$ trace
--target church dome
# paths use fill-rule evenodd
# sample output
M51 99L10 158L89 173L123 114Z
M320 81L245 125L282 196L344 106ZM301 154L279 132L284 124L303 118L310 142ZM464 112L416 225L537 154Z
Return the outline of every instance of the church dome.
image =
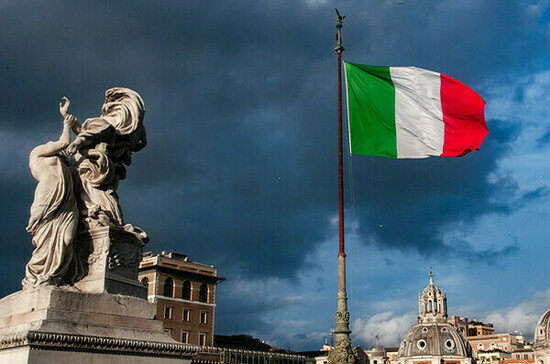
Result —
M535 362L538 364L546 364L550 363L550 308L542 316L536 326L534 337L534 341L533 348L535 356Z
M405 335L398 352L398 357L429 356L441 356L448 355L466 357L471 357L471 347L465 338L457 332L453 326L446 322L442 323L417 324Z
M550 309L543 314L536 326L534 337L534 345L540 345L550 343Z
M424 288L423 293L424 294L430 295L430 294L434 296L437 295L441 295L442 293L441 289L433 283L433 280L431 280L429 285Z
M419 312L417 324L410 329L403 339L399 348L397 358L397 364L413 364L418 361L418 357L422 357L422 361L432 356L433 360L451 360L459 364L471 364L472 360L472 350L468 341L458 332L454 326L447 322L447 301L446 294L441 291L441 289L434 284L433 273L430 271L430 280L428 285L419 295L418 301L419 307Z
M371 355L374 359L374 357L378 357L382 358L386 356L386 351L384 347L379 343L377 343L372 350Z

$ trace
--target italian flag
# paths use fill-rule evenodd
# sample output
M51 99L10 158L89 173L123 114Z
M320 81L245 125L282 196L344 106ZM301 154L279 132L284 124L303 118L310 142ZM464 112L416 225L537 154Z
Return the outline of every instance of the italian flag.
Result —
M488 132L484 115L485 102L477 93L458 81L442 74L414 67L388 67L370 66L344 62L347 91L347 102L351 153L394 158L424 158L430 156L440 156L451 157L462 156L472 151L478 150Z

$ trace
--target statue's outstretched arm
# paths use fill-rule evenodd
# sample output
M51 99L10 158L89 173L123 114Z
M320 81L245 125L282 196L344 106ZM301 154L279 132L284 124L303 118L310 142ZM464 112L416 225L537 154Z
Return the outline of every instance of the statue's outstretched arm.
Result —
M37 157L47 157L55 154L61 151L66 148L70 144L71 140L71 129L73 125L76 120L74 116L68 115L64 120L63 125L63 129L62 133L60 137L57 141L51 141L45 144L37 146L31 152L31 159Z

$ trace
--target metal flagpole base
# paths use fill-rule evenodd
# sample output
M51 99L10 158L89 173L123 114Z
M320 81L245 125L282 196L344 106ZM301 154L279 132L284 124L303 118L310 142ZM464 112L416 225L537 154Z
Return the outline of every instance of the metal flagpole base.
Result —
M350 315L347 306L347 297L345 285L345 254L338 254L339 288L337 306L337 310L335 315L336 321L334 344L333 350L329 353L328 360L328 364L353 364L357 362L356 355L351 345L349 323Z

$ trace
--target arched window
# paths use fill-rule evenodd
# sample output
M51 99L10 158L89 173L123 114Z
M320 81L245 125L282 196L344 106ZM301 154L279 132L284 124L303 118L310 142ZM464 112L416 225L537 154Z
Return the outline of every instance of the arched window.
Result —
M200 287L199 296L199 301L202 302L206 303L208 299L208 289L206 284L202 284Z
M146 287L148 286L149 282L148 278L146 277L144 277L141 281L142 284Z
M182 289L182 299L189 300L191 299L191 285L189 281L187 280L183 282Z
M429 301L428 310L428 312L432 312L432 301Z
M434 311L437 312L438 312L438 308L437 301L434 301Z
M173 288L174 284L173 283L173 279L169 277L164 281L164 291L163 295L166 297L173 297Z

